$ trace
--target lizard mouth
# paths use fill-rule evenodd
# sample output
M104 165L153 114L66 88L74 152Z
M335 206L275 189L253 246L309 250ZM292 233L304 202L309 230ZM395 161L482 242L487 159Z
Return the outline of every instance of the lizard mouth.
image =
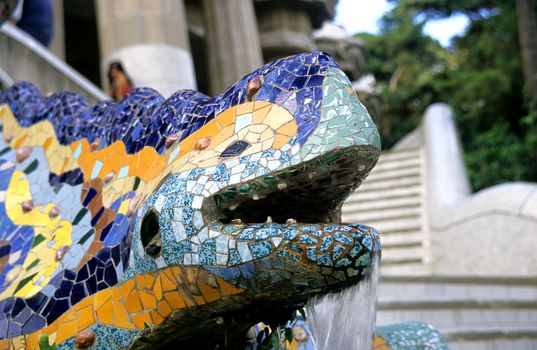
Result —
M245 348L244 335L250 326L262 320L269 324L283 324L297 308L302 307L310 297L343 290L370 276L379 254L380 245L376 231L364 226L353 224L339 224L341 203L364 179L375 164L379 150L368 146L355 146L336 150L311 160L225 188L204 200L202 207L203 216L213 231L221 231L224 243L215 242L216 260L201 265L203 269L243 290L241 294L233 295L191 308L184 308L173 313L161 328L169 337L159 336L155 344L181 338L180 348L199 348L202 341L212 345L206 348L213 348L224 338L230 348ZM155 338L162 332L146 335ZM220 263L219 256L225 257Z
M212 222L219 222L223 225L236 224L272 223L283 224L340 223L341 205L348 196L362 181L376 162L376 157L372 156L371 148L362 146L343 150L336 150L307 162L292 166L278 172L256 178L250 181L230 186L220 191L205 201L204 206L205 212Z

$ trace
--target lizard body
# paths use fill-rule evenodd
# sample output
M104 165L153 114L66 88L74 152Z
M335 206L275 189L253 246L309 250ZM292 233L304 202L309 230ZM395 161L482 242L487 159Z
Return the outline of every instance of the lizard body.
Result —
M349 81L330 56L320 52L293 56L262 66L213 99L194 91L180 91L166 99L148 87L134 90L120 103L107 101L91 106L77 94L59 93L44 98L31 83L18 83L0 96L0 119L3 137L0 141L0 307L5 311L0 319L0 347L37 349L43 333L60 348L71 348L80 332L87 329L96 334L95 348L127 347L148 324L177 337L193 332L196 323L219 314L243 315L245 321L256 321L261 313L280 313L304 303L311 295L340 290L367 278L372 262L381 250L377 233L367 226L339 223L341 202L362 182L377 161L381 144L375 125L353 91Z

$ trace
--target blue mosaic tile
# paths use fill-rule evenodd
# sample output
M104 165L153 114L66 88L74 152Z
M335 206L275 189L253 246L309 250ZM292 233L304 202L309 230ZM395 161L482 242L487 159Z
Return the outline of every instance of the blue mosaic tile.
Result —
M19 83L0 95L0 102L8 105L20 127L34 127L39 120L51 126L53 146L72 153L65 171L52 172L47 146L35 146L29 159L11 167L3 166L5 159L13 160L19 140L9 145L0 137L0 192L5 193L15 170L22 172L28 179L36 207L57 201L61 208L60 220L67 220L72 228L70 245L51 253L65 254L42 287L30 297L9 296L1 300L0 334L11 337L32 332L58 321L61 316L76 309L80 302L135 281L136 288L152 294L151 281L169 271L181 270L172 283L194 300L203 300L209 304L212 293L200 296L201 287L235 292L238 301L246 291L252 296L270 293L270 287L278 284L278 295L296 291L295 286L324 291L346 287L368 273L372 258L380 249L377 233L358 225L271 223L222 224L243 200L266 200L265 194L289 187L289 194L331 193L335 185L325 186L314 170L337 172L356 168L360 155L351 149L363 139L376 143L374 126L365 131L367 115L356 98L346 90L350 85L333 60L323 53L311 53L278 60L246 76L221 95L211 98L194 91L179 91L166 100L151 88L135 88L120 102L104 101L91 106L78 94L62 93L44 96L31 84ZM283 145L273 146L269 141L254 145L255 141L233 140L212 151L216 160L195 158L204 151L198 148L185 156L181 153L185 138L195 140L205 136L202 127L224 112L258 105L258 100L277 105L292 117L293 135ZM39 234L32 225L16 226L9 220L2 197L0 204L0 259L10 258L0 274L0 293L11 287L6 275L13 275L32 250L53 249L55 240ZM89 323L89 329L108 341L96 343L96 348L125 347L141 332L139 323L135 332L107 326L103 318ZM252 104L247 105L247 86L252 78L262 78L263 82ZM235 131L251 125L255 112L234 115ZM336 162L343 150L354 163L345 170ZM372 167L379 150L361 151L370 155L368 166ZM30 278L16 283L22 288L28 283L41 283ZM73 337L68 337L59 347L73 346ZM185 288L186 279L195 279L198 284ZM152 152L149 161L140 154L142 150ZM339 280L329 277L336 271L343 276ZM150 303L145 300L142 306L148 310ZM171 146L167 139L178 139ZM351 125L359 125L359 130L352 130ZM164 168L157 168L164 158ZM121 163L128 158L136 161Z
M270 242L266 241L262 241L260 242L256 242L250 243L250 247L252 251L254 258L259 258L264 257L272 253L272 245Z

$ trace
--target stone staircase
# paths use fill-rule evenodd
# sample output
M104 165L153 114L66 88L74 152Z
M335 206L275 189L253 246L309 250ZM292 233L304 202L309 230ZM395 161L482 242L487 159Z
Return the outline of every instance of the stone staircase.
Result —
M382 246L382 274L423 274L427 273L425 248L427 241L423 231L424 222L423 205L424 188L423 173L423 150L419 148L395 150L382 153L378 163L358 190L347 199L342 210L342 222L351 222L362 223L376 228L380 234Z
M427 197L427 188L425 148L418 143L413 146L383 152L377 165L360 188L347 199L342 210L342 222L364 223L377 229L381 237L382 254L377 317L377 326L383 326L408 321L424 321L434 326L445 336L451 350L472 350L537 349L537 280L527 277L488 277L472 276L458 277L435 274L431 267L426 201Z
M377 319L377 325L381 326L405 321L418 320L429 323L438 329L446 338L451 350L537 349L537 280L529 278L452 277L419 277L394 277L384 277L380 285Z
M447 339L452 350L482 350L537 349L537 280L531 278L511 277L480 277L476 276L458 277L433 275L431 266L426 204L425 143L418 135L411 146L383 152L377 165L361 187L348 198L343 207L342 221L367 224L379 230L382 246L382 274L379 290L377 325L381 326L413 320L424 321L436 327ZM79 77L36 44L23 47L29 40L15 29L4 26L0 33L0 80L8 82L4 76L18 80L29 79L24 74L30 74L31 80L52 90L69 90L81 92L91 102L106 98L105 94Z

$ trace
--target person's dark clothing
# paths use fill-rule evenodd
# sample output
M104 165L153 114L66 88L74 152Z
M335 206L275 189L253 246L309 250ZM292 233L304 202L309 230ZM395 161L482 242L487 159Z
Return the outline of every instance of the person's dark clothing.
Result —
M48 46L53 36L53 15L52 6L49 0L23 0L22 16L20 20L17 24L19 28L28 33L38 41L45 46Z

